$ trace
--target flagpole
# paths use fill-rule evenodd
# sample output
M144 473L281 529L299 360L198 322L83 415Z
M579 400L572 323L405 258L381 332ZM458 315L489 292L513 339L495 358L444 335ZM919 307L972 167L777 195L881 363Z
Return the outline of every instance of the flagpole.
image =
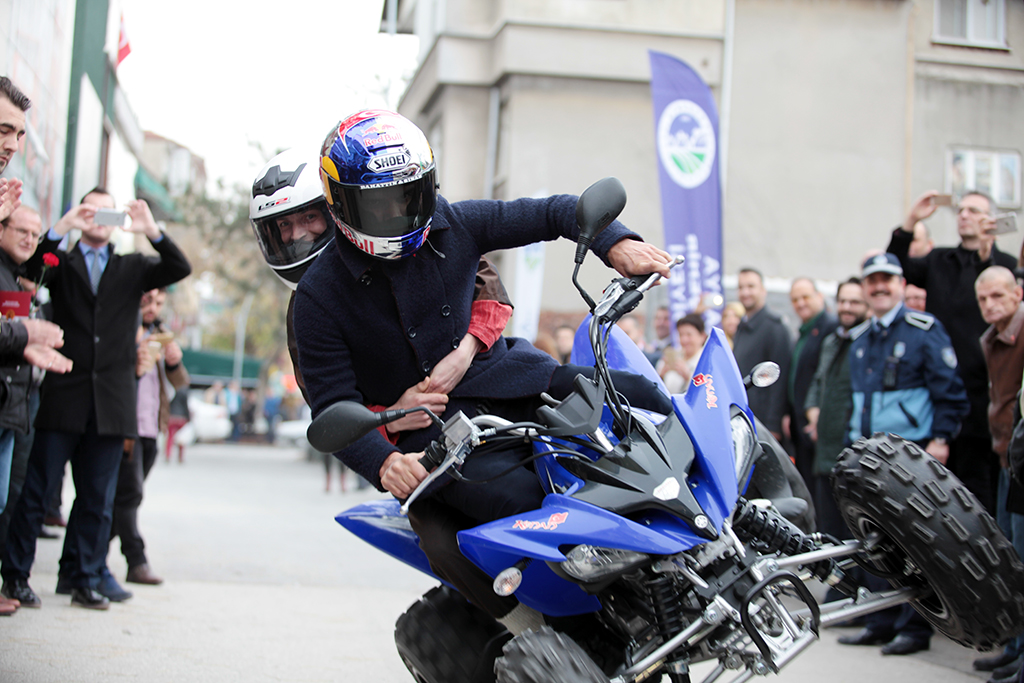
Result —
M724 207L727 185L727 172L730 124L731 116L731 91L733 72L733 54L735 19L735 0L726 0L725 7L725 22L723 44L723 62L721 84L721 104L719 120L719 164L720 190L722 201Z

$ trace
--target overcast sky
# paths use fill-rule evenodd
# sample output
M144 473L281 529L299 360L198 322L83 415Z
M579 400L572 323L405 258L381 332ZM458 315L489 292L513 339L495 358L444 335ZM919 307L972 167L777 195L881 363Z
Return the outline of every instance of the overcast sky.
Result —
M367 106L383 106L379 84L413 71L418 40L410 36L387 36L378 33L383 0L294 0L285 3L260 0L239 3L222 0L178 0L171 4L146 0L121 0L131 53L118 68L118 76L142 128L176 141L205 159L210 192L218 179L249 185L265 160L249 144L258 141L268 153L288 147L307 149L313 158L328 130L346 114Z

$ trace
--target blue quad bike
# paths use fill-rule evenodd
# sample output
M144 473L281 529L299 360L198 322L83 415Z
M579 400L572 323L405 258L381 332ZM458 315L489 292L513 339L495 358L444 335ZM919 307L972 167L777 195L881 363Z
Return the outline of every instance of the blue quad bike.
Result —
M721 330L712 330L686 392L672 397L673 414L662 415L629 407L614 388L609 367L637 372L660 382L649 363L614 323L637 305L658 275L614 280L596 304L578 283L577 274L590 243L625 207L625 191L617 179L607 177L584 192L576 206L580 231L573 282L592 310L577 334L573 361L596 367L594 381L577 376L573 393L560 402L546 397L535 422L514 424L494 415L452 415L424 458L431 474L401 507L395 500L364 503L337 515L337 522L372 545L433 577L405 514L410 503L439 476L459 476L457 465L509 440L533 442L532 466L547 494L540 509L458 532L460 551L493 579L496 594L511 595L544 615L547 626L515 636L443 583L427 593L396 622L396 644L414 679L426 683L609 683L655 680L690 681L691 664L718 661L703 681L738 681L777 672L818 638L819 628L909 602L942 633L964 645L988 650L1016 635L1024 624L1024 566L993 520L960 481L916 445L888 433L861 439L841 454L830 478L839 508L855 539L842 541L814 531L808 493L787 456L749 410L746 392L777 380L778 366L764 363L743 379ZM308 428L309 441L319 450L333 453L406 411L374 413L356 403L342 402L325 409ZM888 580L892 589L873 593L850 579L853 566ZM825 583L849 597L820 605L805 583Z

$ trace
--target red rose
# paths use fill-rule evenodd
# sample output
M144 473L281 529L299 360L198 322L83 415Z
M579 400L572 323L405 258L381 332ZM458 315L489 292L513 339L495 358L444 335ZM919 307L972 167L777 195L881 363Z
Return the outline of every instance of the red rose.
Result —
M59 258L53 253L48 252L43 254L43 262L45 266L50 267L54 267L59 265Z

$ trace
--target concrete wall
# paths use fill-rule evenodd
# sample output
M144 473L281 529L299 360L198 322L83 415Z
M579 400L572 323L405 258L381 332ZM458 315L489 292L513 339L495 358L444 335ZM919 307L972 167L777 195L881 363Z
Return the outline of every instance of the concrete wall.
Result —
M906 22L907 2L813 2L809 0L739 0L736 10L734 83L725 213L724 271L730 274L749 264L770 276L840 279L857 271L865 249L885 246L886 233L902 216L907 44Z
M4 177L20 178L25 184L21 202L40 211L44 225L49 225L60 216L68 116L68 87L76 3L72 0L7 0L0 3L0 72L9 77L33 102L26 116L30 131L22 143L22 149L5 171Z
M497 198L580 191L604 175L616 175L625 183L630 199L622 219L652 242L662 244L649 79L648 49L664 51L690 63L709 84L719 102L730 96L730 116L722 122L729 135L724 215L724 275L750 264L782 282L800 275L836 282L857 271L866 250L885 247L891 229L902 221L910 202L924 189L944 187L944 158L951 145L1020 151L1024 137L1024 4L1007 1L1006 50L953 46L934 39L934 0L736 0L731 43L725 1L637 0L417 0L416 17L431 17L432 31L420 69L400 105L402 112L439 133L443 191L451 199L485 196L488 91L500 87L501 110L494 190ZM578 299L568 284L570 245L548 246L543 305L549 311L578 310ZM938 244L957 242L951 211L929 220ZM608 271L589 263L584 284L596 290L608 280ZM1001 238L1003 249L1017 253L1020 235ZM731 81L725 65L732 56Z
M933 41L934 4L930 1L921 3L914 21L917 27L914 100L914 123L911 142L913 149L913 178L909 193L912 199L927 189L943 189L945 185L946 156L951 146L1016 152L1024 157L1024 3L1006 2L1006 50L954 47ZM955 244L958 240L955 217L950 210L941 209L927 222L937 244ZM1020 254L1023 232L1000 236L998 243L1000 249L1016 256ZM1001 210L1020 211L1020 207L1005 207Z

